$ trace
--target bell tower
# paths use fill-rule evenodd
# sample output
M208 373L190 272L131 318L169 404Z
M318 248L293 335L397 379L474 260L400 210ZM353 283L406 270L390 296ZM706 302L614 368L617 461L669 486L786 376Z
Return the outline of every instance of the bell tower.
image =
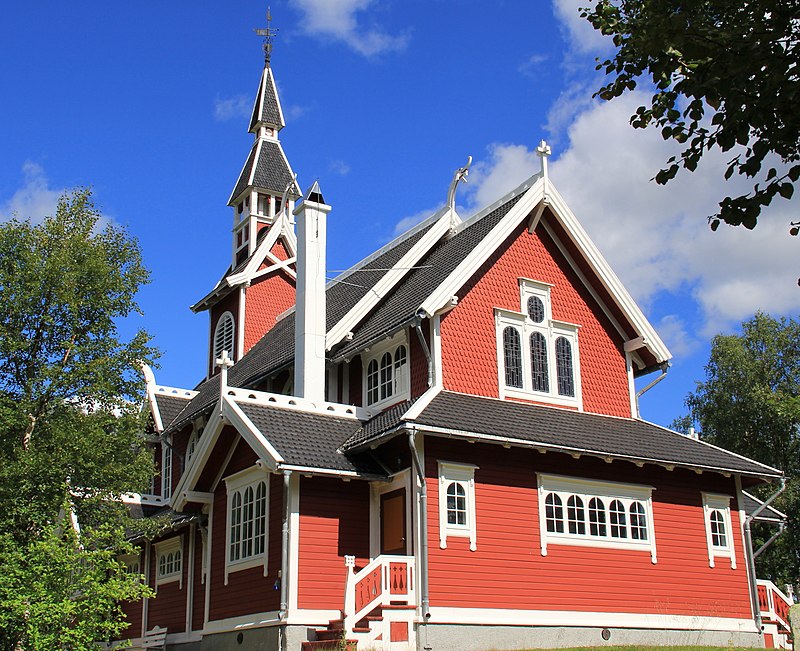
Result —
M254 30L264 38L264 63L247 131L254 135L254 142L228 200L233 212L231 259L230 266L216 286L191 308L195 313L208 310L210 318L208 376L218 372L215 362L225 349L232 360L237 361L276 323L276 318L295 303L295 295L297 242L291 217L297 200L300 196L293 172L278 137L285 124L283 113L271 65L272 42L277 31L271 27L271 16L267 12L267 28Z

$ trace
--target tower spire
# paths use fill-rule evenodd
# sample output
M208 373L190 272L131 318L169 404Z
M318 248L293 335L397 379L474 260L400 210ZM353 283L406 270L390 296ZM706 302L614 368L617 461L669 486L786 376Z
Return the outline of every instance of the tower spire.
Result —
M266 14L267 26L266 28L255 28L254 30L257 35L264 37L263 46L266 67L270 66L271 55L273 42L278 30L271 27L271 22L272 20L270 7L268 6Z

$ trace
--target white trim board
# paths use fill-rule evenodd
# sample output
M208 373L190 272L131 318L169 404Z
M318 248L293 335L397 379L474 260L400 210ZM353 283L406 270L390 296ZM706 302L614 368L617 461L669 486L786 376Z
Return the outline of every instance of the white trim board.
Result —
M544 626L595 627L651 629L662 629L723 631L757 633L758 631L752 619L678 615L565 611L465 608L431 607L430 624L508 625L517 626Z

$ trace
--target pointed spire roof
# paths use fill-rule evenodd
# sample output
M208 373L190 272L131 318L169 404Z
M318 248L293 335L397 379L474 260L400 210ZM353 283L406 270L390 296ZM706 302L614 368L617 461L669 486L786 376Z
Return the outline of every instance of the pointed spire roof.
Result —
M269 65L265 64L259 83L248 129L250 133L255 133L260 125L270 126L280 131L285 125L282 110L274 80L274 76Z

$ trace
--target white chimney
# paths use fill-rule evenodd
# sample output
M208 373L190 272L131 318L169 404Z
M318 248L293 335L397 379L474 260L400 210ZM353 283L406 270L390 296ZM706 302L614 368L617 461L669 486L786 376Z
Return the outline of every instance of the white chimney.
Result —
M325 398L325 354L326 318L325 280L326 268L326 218L332 207L324 202L318 182L314 181L294 210L298 238L295 328L295 392L298 396L322 402Z

